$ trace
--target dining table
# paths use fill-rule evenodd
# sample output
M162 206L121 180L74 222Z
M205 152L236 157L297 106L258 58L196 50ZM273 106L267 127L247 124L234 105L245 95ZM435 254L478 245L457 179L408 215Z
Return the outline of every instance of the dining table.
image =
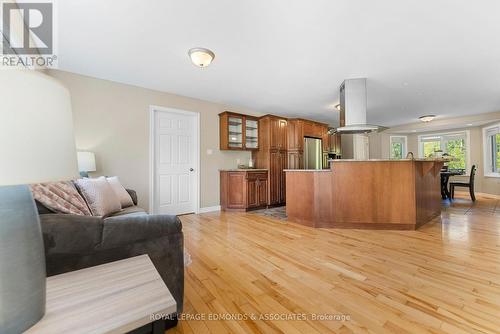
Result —
M451 199L451 195L449 190L448 187L449 178L453 176L456 176L465 175L465 170L459 169L450 169L448 170L441 170L440 174L441 178L441 195L443 200L446 199Z

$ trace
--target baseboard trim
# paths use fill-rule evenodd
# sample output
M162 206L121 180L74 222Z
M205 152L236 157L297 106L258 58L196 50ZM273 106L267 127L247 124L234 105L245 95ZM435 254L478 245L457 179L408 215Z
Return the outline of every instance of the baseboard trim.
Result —
M199 213L205 213L217 211L221 211L221 207L219 204L218 206L206 207L201 208L199 209Z
M493 194L489 193L477 192L476 190L475 195L477 195L487 197L492 197L498 199L500 199L500 195ZM469 192L467 191L455 191L455 194L461 194L465 196L469 196Z

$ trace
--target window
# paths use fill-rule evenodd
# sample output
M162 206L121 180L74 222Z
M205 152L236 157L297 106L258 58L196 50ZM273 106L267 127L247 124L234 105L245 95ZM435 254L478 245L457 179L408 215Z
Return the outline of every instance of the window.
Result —
M390 158L393 159L402 159L406 157L407 151L407 137L405 136L390 136Z
M425 135L419 136L419 155L421 158L440 157L444 154L455 158L447 164L450 169L463 169L468 170L469 166L469 131L462 131L460 132L439 134Z
M493 126L487 127L483 129L484 151L484 156L485 176L493 176L500 177L500 124L498 124Z

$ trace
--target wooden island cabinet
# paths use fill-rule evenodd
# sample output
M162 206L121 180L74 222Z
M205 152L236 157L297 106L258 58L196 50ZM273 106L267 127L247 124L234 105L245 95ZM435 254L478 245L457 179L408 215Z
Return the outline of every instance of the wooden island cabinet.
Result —
M313 227L371 229L413 230L428 222L441 213L440 171L444 161L438 160L331 160L331 170L287 170L287 197L286 210L289 221Z
M224 211L247 211L266 207L268 200L268 171L265 169L236 169L232 170L220 170L220 197L221 209Z

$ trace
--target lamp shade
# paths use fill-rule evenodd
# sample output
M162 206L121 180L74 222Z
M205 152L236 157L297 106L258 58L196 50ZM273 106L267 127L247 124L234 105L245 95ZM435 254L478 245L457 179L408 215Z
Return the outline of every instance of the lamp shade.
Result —
M81 151L83 152L77 152L78 164L78 168L80 172L95 172L96 170L95 154L92 152L85 152Z
M0 164L1 168L0 177L0 186L36 183L54 181L69 180L78 175L75 143L70 96L68 90L53 78L36 71L19 69L5 69L0 74Z

